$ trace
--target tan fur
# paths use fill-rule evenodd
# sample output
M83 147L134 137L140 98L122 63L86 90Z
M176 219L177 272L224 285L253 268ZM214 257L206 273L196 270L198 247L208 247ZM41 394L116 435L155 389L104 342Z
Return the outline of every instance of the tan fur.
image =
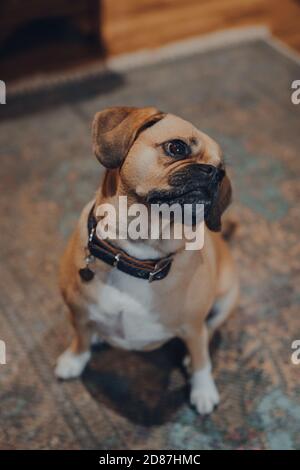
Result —
M186 344L191 357L192 368L194 372L203 369L209 360L208 351L209 329L205 320L216 301L225 299L227 294L233 291L232 299L224 312L224 320L234 308L237 298L238 284L236 270L228 246L220 234L212 232L206 228L204 247L199 251L184 251L184 240L147 240L148 247L163 256L175 250L176 252L170 273L164 280L149 284L143 280L138 282L146 283L152 297L155 310L159 316L159 322L174 336L181 337ZM203 163L218 165L222 158L219 146L209 137L201 132L188 122L169 114L162 115L156 124L139 133L129 149L120 169L107 170L102 187L98 191L96 197L96 206L107 201L117 206L119 195L128 195L130 202L138 202L153 188L168 189L168 178L171 173L191 162ZM110 338L101 331L96 323L91 320L88 309L101 297L101 293L105 286L107 277L113 268L99 260L95 261L93 268L96 274L92 282L83 283L77 271L84 266L85 248L87 241L87 216L94 201L91 201L84 209L62 259L60 275L60 287L65 301L69 308L74 329L74 339L70 348L74 354L79 354L89 349L92 333L96 331L105 340L110 342ZM193 147L193 156L187 161L171 162L162 152L158 144L174 138L185 138L197 143ZM118 239L114 244L129 248ZM128 286L131 281L130 276L120 274L128 279ZM152 118L147 110L146 119ZM95 125L99 122L99 115L97 115ZM160 344L152 344L147 350ZM110 141L114 134L110 131ZM138 119L139 125L144 119ZM98 139L94 130L94 139ZM139 114L135 112L136 119Z

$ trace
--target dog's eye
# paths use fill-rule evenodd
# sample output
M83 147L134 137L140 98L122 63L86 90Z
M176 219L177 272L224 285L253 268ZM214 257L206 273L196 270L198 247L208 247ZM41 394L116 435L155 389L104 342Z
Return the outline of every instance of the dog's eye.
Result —
M191 154L191 150L189 146L183 141L178 139L174 139L176 140L169 141L163 144L163 148L166 154L166 155L170 156L174 158L178 157L180 158L189 156Z

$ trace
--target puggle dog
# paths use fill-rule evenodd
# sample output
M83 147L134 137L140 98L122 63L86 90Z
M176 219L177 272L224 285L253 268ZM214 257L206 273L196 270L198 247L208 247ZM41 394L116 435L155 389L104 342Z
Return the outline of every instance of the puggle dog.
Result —
M55 371L58 378L67 379L79 377L91 357L90 344L96 337L114 346L132 350L152 350L174 337L180 337L187 347L191 377L191 402L201 414L210 413L219 402L219 395L213 378L208 346L211 335L227 318L236 305L238 294L238 280L235 266L228 247L221 234L221 217L231 200L231 185L225 170L220 148L217 143L190 123L172 114L164 113L153 107L140 108L114 107L97 113L93 121L92 132L94 153L106 170L103 182L94 199L84 208L62 259L60 275L60 289L69 310L74 336L70 347L59 357ZM200 250L185 250L185 239L134 239L127 238L103 240L96 226L100 221L96 209L107 202L118 210L119 196L127 196L129 206L137 202L148 206L153 203L192 203L193 212L197 202L205 205L204 247Z

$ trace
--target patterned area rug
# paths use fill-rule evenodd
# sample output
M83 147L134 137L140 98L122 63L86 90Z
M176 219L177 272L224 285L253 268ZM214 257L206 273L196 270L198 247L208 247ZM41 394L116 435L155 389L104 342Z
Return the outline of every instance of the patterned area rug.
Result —
M300 77L300 66L277 51L262 39L143 66L121 73L105 73L51 89L13 98L6 107L0 123L1 143L1 190L0 338L7 344L7 365L0 365L0 448L141 449L256 449L300 448L300 367L291 363L291 342L300 338L300 294L299 192L300 160L299 106L291 105L291 81ZM216 380L222 399L219 408L210 417L199 417L189 405L187 378L181 365L183 345L176 340L151 353L122 352L107 346L97 348L81 380L61 384L54 378L53 368L56 358L68 344L70 334L65 309L57 289L57 266L67 238L73 228L82 207L95 191L102 171L91 151L90 124L94 113L102 108L119 104L140 106L153 105L186 118L215 138L223 146L235 189L235 210L240 222L240 229L232 246L239 268L242 288L240 304L236 312L213 341L212 352Z

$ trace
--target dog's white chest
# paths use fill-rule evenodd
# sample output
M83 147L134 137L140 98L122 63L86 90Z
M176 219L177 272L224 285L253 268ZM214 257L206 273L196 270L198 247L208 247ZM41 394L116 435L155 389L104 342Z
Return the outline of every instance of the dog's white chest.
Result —
M158 313L154 309L153 294L146 281L130 278L122 273L114 272L110 278L110 282L101 288L98 302L90 307L90 319L96 322L99 328L99 332L103 338L114 345L127 349L141 350L159 342L163 342L171 338L172 334L161 324ZM126 282L123 281L125 276Z

